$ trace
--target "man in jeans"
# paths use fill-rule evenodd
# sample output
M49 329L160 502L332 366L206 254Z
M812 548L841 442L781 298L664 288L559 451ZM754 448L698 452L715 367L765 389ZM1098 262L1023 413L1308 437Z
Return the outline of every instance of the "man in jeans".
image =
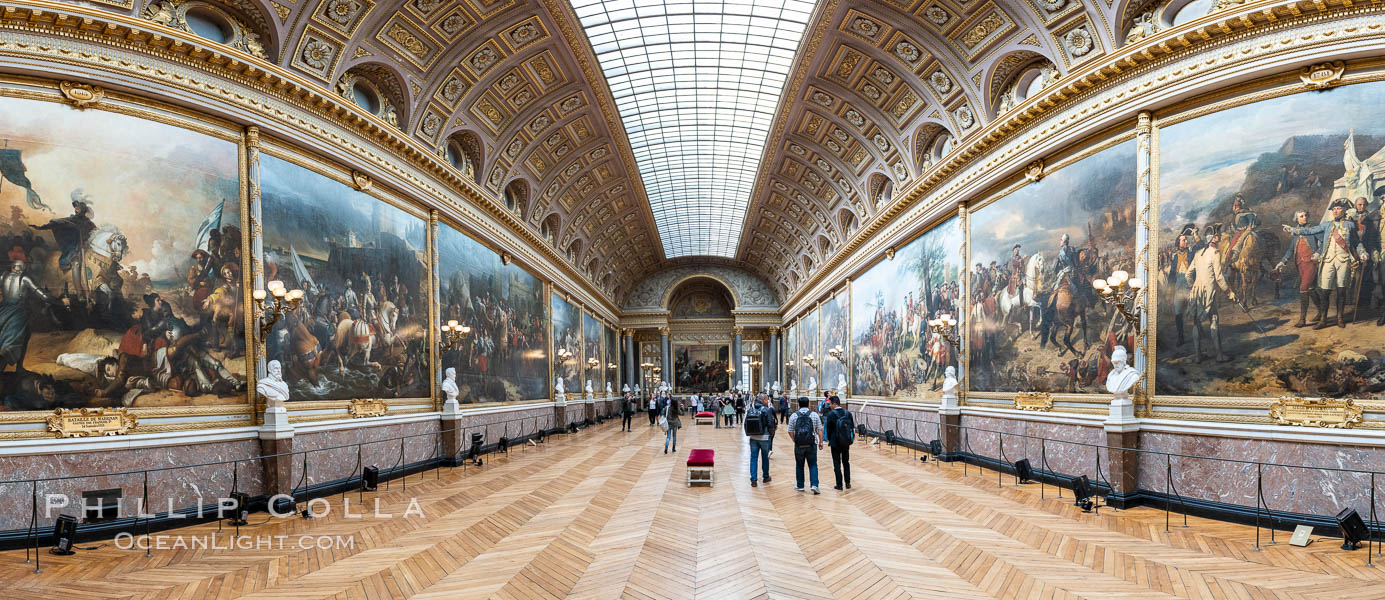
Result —
M750 464L751 486L756 488L759 471L763 471L765 483L771 482L768 458L772 442L773 418L767 397L761 396L760 403L751 407L745 418L747 422L746 430L750 448ZM751 434L750 431L759 431L759 434ZM757 428L752 421L759 423Z
M820 494L818 478L817 452L822 446L822 427L819 415L809 410L809 397L799 397L799 410L790 416L788 426L795 448L796 491L804 491L804 467L806 462L809 468L812 494Z
M633 415L636 409L636 401L631 393L626 393L623 398L621 403L622 421L622 432L632 430L631 424Z
M834 489L842 491L844 483L846 489L850 489L850 474L849 451L854 435L854 419L848 411L840 405L840 398L834 395L830 397L829 402L831 409L824 418L824 429L831 451L835 481Z

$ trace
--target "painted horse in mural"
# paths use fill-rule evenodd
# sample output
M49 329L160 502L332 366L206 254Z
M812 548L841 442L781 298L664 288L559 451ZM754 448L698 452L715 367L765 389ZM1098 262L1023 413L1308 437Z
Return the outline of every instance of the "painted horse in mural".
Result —
M1019 329L1015 338L1027 331L1035 332L1042 315L1042 307L1036 292L1042 289L1041 279L1046 268L1046 260L1041 253L1035 253L1026 260L1023 274L1011 272L1006 285L999 293L998 301L1001 314L1001 329L1006 330L1013 319ZM1011 317L1017 310L1026 310L1027 327L1018 321L1019 315Z
M1049 323L1041 334L1041 348L1050 340L1059 347L1059 357L1071 351L1074 355L1079 355L1072 338L1080 320L1081 326L1081 339L1085 350L1091 348L1091 341L1089 337L1087 311L1095 304L1094 293L1088 289L1087 279L1080 274L1065 269L1054 276L1055 285L1049 302ZM1077 262L1080 270L1088 272L1099 263L1099 254L1094 247L1089 246L1078 251ZM1058 331L1061 327L1064 333L1061 345L1058 339Z
M1270 258L1278 255L1278 240L1272 236L1265 236L1253 228L1235 235L1222 235L1218 249L1227 278L1232 283L1239 298L1243 298L1247 306L1256 306L1258 302L1255 291L1262 275L1269 271L1266 261ZM1278 287L1276 283L1276 297L1278 294Z

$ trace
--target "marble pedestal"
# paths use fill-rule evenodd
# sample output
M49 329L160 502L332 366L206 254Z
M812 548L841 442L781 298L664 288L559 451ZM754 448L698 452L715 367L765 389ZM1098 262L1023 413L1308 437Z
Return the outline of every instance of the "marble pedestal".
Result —
M459 457L462 450L464 441L461 426L462 417L458 402L449 399L444 404L441 416L440 431L443 460L446 465L454 466L462 461Z

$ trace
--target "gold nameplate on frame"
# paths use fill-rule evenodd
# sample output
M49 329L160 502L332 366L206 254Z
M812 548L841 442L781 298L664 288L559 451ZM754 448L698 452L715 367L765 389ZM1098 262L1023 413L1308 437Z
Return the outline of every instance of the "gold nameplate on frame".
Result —
M137 417L128 413L125 408L93 408L63 409L55 409L54 414L46 417L47 430L59 438L69 438L123 435L131 432L137 427Z
M383 416L388 412L388 407L381 399L353 399L349 407L349 413L352 418L361 418Z
M1034 411L1051 411L1053 407L1053 401L1050 393L1040 392L1021 392L1016 395L1014 401L1014 407L1019 410Z
M1349 428L1362 421L1362 409L1350 399L1282 397L1271 406L1269 415L1277 424L1315 427L1338 428Z

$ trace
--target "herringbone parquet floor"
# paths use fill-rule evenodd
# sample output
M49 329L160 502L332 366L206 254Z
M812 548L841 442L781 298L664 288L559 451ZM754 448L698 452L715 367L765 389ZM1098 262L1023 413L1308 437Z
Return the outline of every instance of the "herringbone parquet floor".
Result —
M0 577L7 599L38 598L284 598L506 598L770 598L801 599L835 598L1385 598L1385 574L1364 566L1365 550L1343 552L1329 539L1301 549L1279 544L1254 553L1254 528L1196 519L1166 535L1163 512L1145 509L1084 514L1048 490L1041 501L1037 484L1017 488L1010 479L955 465L920 464L908 451L859 443L853 447L854 490L833 491L829 456L821 453L823 495L793 492L792 451L782 435L771 463L774 482L750 488L743 437L736 430L686 426L678 454L662 454L662 435L642 423L631 434L609 424L489 460L484 467L424 474L365 497L364 517L345 516L339 496L331 498L332 514L313 520L268 520L256 514L240 533L254 544L228 542L230 530L204 525L164 533L165 548L146 553L107 545L69 557L44 556L44 573L35 575L21 552L0 553ZM716 487L687 488L684 482L686 451L696 446L717 449ZM182 548L198 536L217 540L218 548ZM349 547L318 547L320 536L351 541ZM362 514L356 494L348 494L353 515Z

